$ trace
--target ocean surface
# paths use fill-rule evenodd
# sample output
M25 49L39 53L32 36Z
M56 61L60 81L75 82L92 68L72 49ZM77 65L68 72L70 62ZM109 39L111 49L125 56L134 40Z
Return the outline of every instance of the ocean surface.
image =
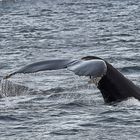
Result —
M140 87L140 0L0 0L0 80L4 76L28 64L42 60L65 58L79 59L84 56L92 55L101 57L109 62L137 85ZM114 105L108 105L104 103L101 93L94 85L88 83L88 77L79 77L67 70L50 71L40 72L33 74L19 74L14 76L8 80L1 80L0 87L0 95L4 98L0 98L0 140L119 140L140 140L140 102L133 98Z

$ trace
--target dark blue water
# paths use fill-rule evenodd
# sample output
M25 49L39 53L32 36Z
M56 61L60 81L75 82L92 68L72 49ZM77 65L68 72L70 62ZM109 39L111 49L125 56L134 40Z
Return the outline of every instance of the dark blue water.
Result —
M12 72L25 65L41 60L46 60L56 58L80 58L89 55L95 55L104 58L117 68L137 85L140 86L140 0L51 0L0 0L0 77L4 76L8 73ZM92 85L87 84L88 78L80 77L76 76L72 73L66 70L41 72L35 74L15 75L7 81L1 81L1 95L5 97L0 99L0 140L26 139L35 140L33 139L68 140L73 140L77 139L84 140L96 140L100 139L113 140L121 139L122 140L139 140L140 136L140 102L133 98L115 105L105 105L100 92Z

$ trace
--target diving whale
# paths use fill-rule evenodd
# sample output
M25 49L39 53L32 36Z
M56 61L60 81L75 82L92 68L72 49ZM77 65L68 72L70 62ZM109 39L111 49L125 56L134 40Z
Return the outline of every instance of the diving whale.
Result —
M74 59L58 59L43 61L33 63L26 66L6 76L5 79L7 79L16 74L21 73L34 73L39 71L52 70L65 69L65 68L73 72L77 75L82 76L88 76L91 82L95 83L95 84L102 94L105 103L119 102L127 99L131 97L133 97L139 100L140 100L140 88L136 86L133 82L128 79L116 69L109 63L103 59L95 56L87 56L78 60Z

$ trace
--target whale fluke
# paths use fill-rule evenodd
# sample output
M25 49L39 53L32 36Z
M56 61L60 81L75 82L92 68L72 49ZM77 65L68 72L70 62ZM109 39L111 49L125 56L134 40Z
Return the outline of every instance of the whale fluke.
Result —
M140 100L140 88L138 87L131 81L127 78L110 64L106 61L105 60L95 56L87 56L78 60L68 59L61 59L42 61L30 64L10 74L3 78L9 78L14 75L20 73L32 73L41 71L50 70L67 69L73 72L77 75L82 76L89 76L92 81L93 81L96 79L98 79L95 83L97 87L101 92L105 102L108 103L114 102L118 102L124 100L125 100L130 97L133 97L139 100Z
M67 69L73 72L77 75L82 76L88 76L99 77L103 76L106 72L107 71L107 67L104 61L102 60L75 60L59 59L55 59L57 60L52 60L36 62L28 65L8 75L3 78L6 79L7 79L16 74L21 73L33 73L41 71L50 70L55 70L68 68Z

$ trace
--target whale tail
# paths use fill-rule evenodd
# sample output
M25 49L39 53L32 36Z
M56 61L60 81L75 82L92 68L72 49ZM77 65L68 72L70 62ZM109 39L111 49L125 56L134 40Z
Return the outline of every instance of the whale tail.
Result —
M76 75L83 76L89 76L93 78L101 77L106 73L107 69L106 63L102 60L97 59L91 60L75 60L62 59L58 59L54 60L42 61L30 64L10 74L2 78L7 79L16 74L21 73L33 73L41 71L51 70L66 69L66 68L71 71L75 73Z
M34 73L36 72L50 70L67 69L73 72L77 75L82 76L89 76L90 80L94 83L101 92L105 102L108 103L121 101L126 99L130 97L135 97L135 98L140 100L140 88L138 87L131 81L125 77L116 69L110 64L102 59L94 56L88 56L83 58L79 60L64 59L60 59L43 61L38 62L30 64L8 75L2 78L7 79L16 74L21 73Z

